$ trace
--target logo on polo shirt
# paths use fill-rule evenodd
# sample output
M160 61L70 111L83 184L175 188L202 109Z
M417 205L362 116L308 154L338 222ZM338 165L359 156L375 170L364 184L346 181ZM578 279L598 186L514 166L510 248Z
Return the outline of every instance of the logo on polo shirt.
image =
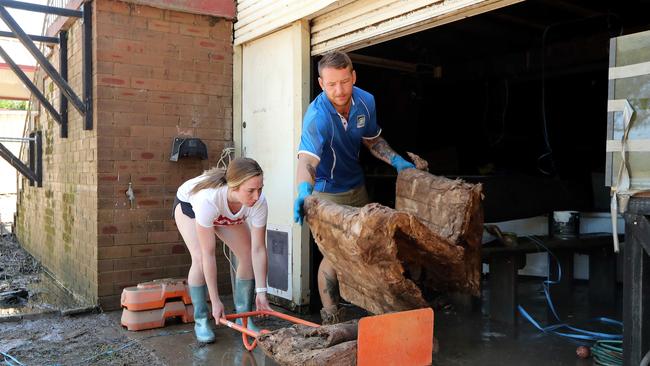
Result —
M365 125L366 118L365 115L358 115L357 118L357 122L356 127L359 128L363 128Z

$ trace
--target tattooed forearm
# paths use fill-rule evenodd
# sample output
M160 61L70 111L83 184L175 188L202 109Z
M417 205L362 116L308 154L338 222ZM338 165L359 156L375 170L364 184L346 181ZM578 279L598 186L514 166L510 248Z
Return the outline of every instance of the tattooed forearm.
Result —
M382 137L377 137L377 141L372 144L368 146L372 155L381 160L390 164L390 162L393 156L397 154L395 152Z
M316 170L314 166L308 163L306 166L307 171L310 176L313 182L314 180L315 182L316 174Z
M327 274L324 274L325 279L326 283L326 287L324 291L330 298L334 303L334 304L338 304L340 302L340 298L339 287L337 279Z

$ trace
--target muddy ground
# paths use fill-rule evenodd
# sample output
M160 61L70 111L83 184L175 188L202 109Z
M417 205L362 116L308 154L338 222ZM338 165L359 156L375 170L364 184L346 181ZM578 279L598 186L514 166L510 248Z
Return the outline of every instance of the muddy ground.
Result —
M235 365L276 366L275 362L267 358L259 348L250 353L243 348L241 334L223 326L214 327L218 342L208 345L197 343L193 333L193 324L184 324L178 319L169 319L164 328L135 332L129 331L120 325L121 311L101 312L96 308L79 303L52 279L31 255L22 249L14 239L8 236L0 237L0 365L203 365ZM270 330L290 326L286 321L269 318L256 320L261 327ZM222 297L227 313L234 312L231 295ZM320 321L316 317L310 321Z
M74 302L47 303L48 296L52 295L52 285L47 286L43 283L47 278L38 262L19 246L11 236L2 236L0 240L0 353L0 364L17 365L125 365L163 365L156 355L128 336L119 326L119 314L102 314L95 312L72 315L62 315L61 310L65 313L75 306Z

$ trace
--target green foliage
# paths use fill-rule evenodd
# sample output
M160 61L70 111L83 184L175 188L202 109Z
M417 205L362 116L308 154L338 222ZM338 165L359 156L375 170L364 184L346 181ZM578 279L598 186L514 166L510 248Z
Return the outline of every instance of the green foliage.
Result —
M27 108L27 101L7 100L0 100L0 109L15 110L26 110Z

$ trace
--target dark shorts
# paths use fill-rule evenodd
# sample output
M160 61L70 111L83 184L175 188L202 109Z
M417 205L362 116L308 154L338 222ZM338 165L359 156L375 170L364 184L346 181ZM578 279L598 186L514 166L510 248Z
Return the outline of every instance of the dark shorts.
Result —
M191 204L187 202L181 201L176 196L175 199L173 203L172 212L172 218L176 218L174 217L176 206L180 204L182 212L187 216L193 219L195 218L195 214L194 212Z

